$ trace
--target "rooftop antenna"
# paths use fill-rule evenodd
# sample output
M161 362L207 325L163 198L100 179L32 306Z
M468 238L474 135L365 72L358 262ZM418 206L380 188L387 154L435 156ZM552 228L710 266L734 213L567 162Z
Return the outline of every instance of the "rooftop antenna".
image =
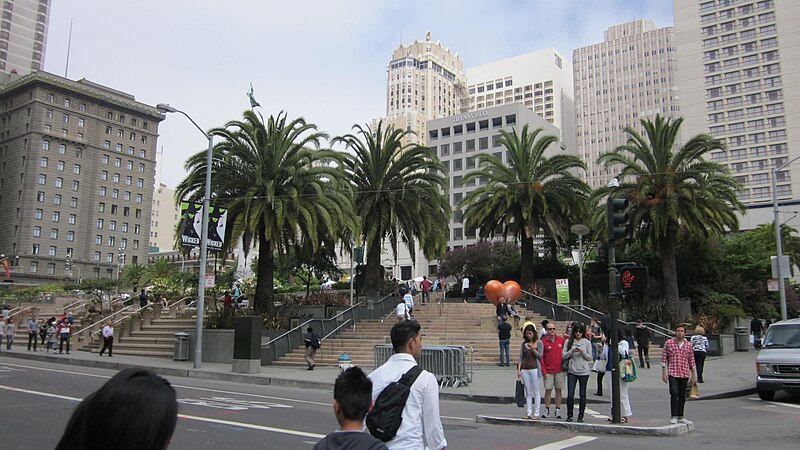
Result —
M73 18L71 18L70 21L70 25L68 41L68 45L66 59L65 69L65 73L64 78L68 78L68 71L70 54L71 46L71 40L73 24Z

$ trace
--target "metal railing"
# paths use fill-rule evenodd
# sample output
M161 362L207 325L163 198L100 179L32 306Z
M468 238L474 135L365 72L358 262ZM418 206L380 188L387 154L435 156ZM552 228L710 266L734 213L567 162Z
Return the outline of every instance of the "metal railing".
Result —
M75 308L81 306L87 302L92 301L88 299L80 299L78 300L58 308L56 308L56 312L60 311L65 312L69 309Z
M102 323L116 315L124 312L128 310L135 305L128 305L113 313L107 316L102 318L95 322L81 329L73 334L73 336L76 336L96 325Z
M430 372L435 376L441 389L448 386L456 387L468 384L472 381L473 369L473 359L474 349L469 346L423 345L418 363L421 368ZM373 347L374 367L378 367L387 361L395 353L391 344L380 344Z

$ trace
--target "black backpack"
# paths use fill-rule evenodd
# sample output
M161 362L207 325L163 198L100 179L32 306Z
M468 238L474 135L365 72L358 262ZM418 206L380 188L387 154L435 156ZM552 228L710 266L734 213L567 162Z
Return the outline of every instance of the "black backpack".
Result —
M384 442L386 442L394 438L401 425L403 411L412 386L423 369L416 365L410 369L397 381L388 384L379 395L376 400L372 409L368 414L366 418L366 424L372 436Z

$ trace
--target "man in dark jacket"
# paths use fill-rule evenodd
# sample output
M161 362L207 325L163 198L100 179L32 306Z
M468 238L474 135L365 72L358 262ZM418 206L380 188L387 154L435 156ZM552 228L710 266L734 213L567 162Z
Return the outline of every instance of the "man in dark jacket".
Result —
M308 327L306 331L308 333L304 341L306 350L305 353L304 358L308 366L307 370L313 370L315 366L315 356L316 352L320 347L320 340L314 332L312 327Z
M512 327L507 321L507 316L501 316L499 325L498 326L498 332L500 351L500 361L497 366L502 366L509 367L510 363L510 340Z
M363 422L371 406L372 382L359 367L351 367L340 374L335 381L334 392L333 409L340 429L329 434L314 446L314 450L335 450L339 449L366 450L387 450L386 445L363 430Z
M650 369L649 354L649 346L651 338L651 333L650 329L643 325L642 321L639 320L634 331L634 338L638 347L639 365L642 368L646 367Z
M762 333L764 329L762 323L758 318L754 317L751 322L750 329L754 339L753 341L755 348L760 348L761 341L760 343Z

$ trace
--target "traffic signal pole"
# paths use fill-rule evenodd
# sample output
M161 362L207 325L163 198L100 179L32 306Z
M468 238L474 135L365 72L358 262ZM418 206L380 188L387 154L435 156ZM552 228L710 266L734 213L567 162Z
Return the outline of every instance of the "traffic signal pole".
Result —
M618 312L618 301L621 295L617 286L616 250L615 246L617 239L626 239L629 233L628 216L626 211L628 206L628 200L612 197L619 185L616 177L609 185L609 193L607 202L608 224L609 291L609 300L610 332L611 336L607 337L609 344L609 356L612 362L611 378L612 398L612 423L617 424L621 423L620 398L620 380L618 347L619 343Z

